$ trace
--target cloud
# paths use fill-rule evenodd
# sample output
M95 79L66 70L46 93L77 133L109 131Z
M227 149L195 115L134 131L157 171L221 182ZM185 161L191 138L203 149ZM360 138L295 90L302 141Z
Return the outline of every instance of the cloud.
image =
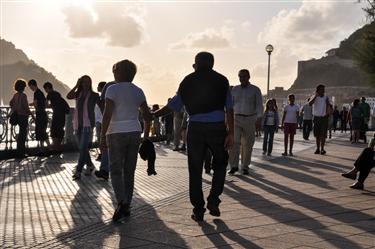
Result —
M297 61L323 57L326 51L332 48L338 47L340 41L346 38L353 32L360 27L363 14L360 5L352 3L330 2L319 2L303 1L300 7L296 9L286 10L282 10L267 23L263 31L258 34L258 43L266 45L270 43L275 47L271 57L271 75L280 79L288 81L292 83L296 77L297 71ZM257 65L254 70L259 73L262 72L266 73L265 65Z
M70 36L74 38L102 38L106 39L108 44L112 46L125 47L133 47L142 43L144 39L144 30L142 20L140 16L135 15L136 11L132 11L128 8L125 8L121 5L104 5L94 4L91 9L85 8L75 5L70 5L63 8L63 12L66 18L65 21L68 24L70 32Z
M203 49L226 48L231 46L231 42L230 42L232 35L233 30L223 26L220 30L216 30L212 28L206 30L201 32L188 34L186 37L179 41L169 45L170 49L189 49L194 48Z
M294 54L300 57L309 57L322 55L325 50L339 45L339 41L347 36L355 29L359 27L358 16L362 14L360 6L353 3L329 2L318 2L304 1L299 9L287 10L282 10L266 24L265 29L258 36L258 42L271 43L276 47L284 47L288 48L290 53Z

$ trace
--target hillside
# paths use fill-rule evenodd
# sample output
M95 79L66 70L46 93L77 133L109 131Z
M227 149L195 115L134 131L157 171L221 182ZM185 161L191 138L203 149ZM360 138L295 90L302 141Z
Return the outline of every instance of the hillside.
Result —
M20 49L17 49L14 44L3 39L1 39L0 42L1 49L0 62L0 98L3 102L3 104L8 105L9 101L13 95L14 91L13 86L14 81L18 78L22 78L26 80L35 79L38 83L41 88L43 83L47 81L51 82L54 86L54 88L58 91L64 96L68 93L69 87L64 84L60 81L51 73L46 70L42 67L38 65L33 61L29 59L27 55ZM31 102L32 94L28 88L26 92L28 95L29 100Z
M369 86L369 80L367 76L356 64L354 60L356 49L363 39L366 32L370 29L374 29L375 23L372 23L364 26L356 31L347 38L341 42L339 48L330 50L330 54L320 59L314 59L306 61L298 61L298 73L297 77L290 89L299 89L312 88L319 83L325 84L325 85L330 87L339 86Z

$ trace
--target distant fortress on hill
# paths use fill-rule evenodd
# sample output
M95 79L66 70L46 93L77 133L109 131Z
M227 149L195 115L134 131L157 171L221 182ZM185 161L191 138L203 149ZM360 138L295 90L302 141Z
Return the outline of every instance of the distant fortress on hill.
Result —
M356 50L363 40L364 34L370 29L374 29L375 22L364 26L356 31L347 38L341 42L339 47L327 51L325 56L319 59L313 59L305 61L298 61L297 78L289 89L285 91L282 87L278 87L270 91L270 97L277 99L279 105L285 104L287 95L291 93L295 94L297 102L304 103L306 99L314 94L316 85L321 84L326 85L326 95L333 97L334 104L340 107L346 104L350 104L354 99L362 96L369 97L375 97L375 82L371 82L367 76L356 64L354 58Z
M273 90L270 91L270 97L277 99L279 104L281 105L286 102L287 95L292 93L295 94L297 102L301 103L305 102L306 99L314 94L316 85L321 84L326 85L326 95L333 97L334 104L340 106L351 103L354 99L362 96L369 97L375 97L375 85L369 85L367 75L359 69L355 64L353 60L347 59L343 59L337 56L330 51L332 53L320 59L316 59L298 62L298 73L297 78L292 86L287 90L281 87L277 87Z

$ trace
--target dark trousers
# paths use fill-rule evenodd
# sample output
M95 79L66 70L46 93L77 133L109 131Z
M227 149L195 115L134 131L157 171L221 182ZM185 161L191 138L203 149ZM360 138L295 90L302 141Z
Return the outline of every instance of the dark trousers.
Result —
M345 131L346 133L347 129L347 122L345 120L341 120L341 132Z
M355 162L354 165L359 172L360 172L358 180L359 182L363 183L368 176L372 168L374 168L375 164L374 156L374 152L372 148L365 148L361 153Z
M207 150L204 162L204 167L206 172L210 172L212 167L211 164L212 166L212 154L210 150L208 148Z
M24 156L26 151L25 146L27 136L28 124L28 116L22 115L18 115L18 121L19 131L17 139L17 154L20 156Z
M335 118L333 120L333 130L336 131L337 127L338 120L339 119Z
M276 128L276 126L272 126L266 125L264 127L264 132L263 147L263 151L268 153L272 153L273 145L274 135Z
M35 112L35 116L36 120L35 121L35 137L37 141L41 141L49 139L46 131L48 122L48 118L47 114L45 110L39 110Z
M310 133L312 129L312 120L303 120L303 137L304 139L308 139L310 135Z
M205 203L202 188L202 176L203 164L208 148L211 152L213 157L212 167L213 171L212 184L210 193L207 200L210 205L219 205L220 201L219 197L223 191L228 159L228 154L224 147L224 143L226 135L226 127L223 122L217 123L212 123L190 122L188 127L187 136L188 170L189 168L189 185L190 201L194 208L193 213L204 213L205 209L204 208Z

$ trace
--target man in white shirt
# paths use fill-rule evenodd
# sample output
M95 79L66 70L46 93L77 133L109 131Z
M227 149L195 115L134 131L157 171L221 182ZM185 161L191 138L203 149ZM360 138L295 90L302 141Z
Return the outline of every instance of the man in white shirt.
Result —
M233 87L232 91L234 115L234 145L229 155L229 163L231 168L228 174L234 174L239 169L239 158L241 145L241 141L243 141L242 147L243 149L241 154L242 172L245 176L249 174L248 168L251 162L252 151L255 140L255 128L256 122L261 122L263 110L263 102L260 89L256 86L250 83L250 72L246 69L239 70L239 80L241 84Z
M314 121L313 119L314 126L313 131L316 138L316 144L317 148L314 154L319 154L323 155L327 153L324 149L325 141L327 136L328 124L327 106L329 105L329 98L323 94L325 94L325 85L318 85L316 88L316 92L314 96L310 98L309 105L313 106L313 111Z
M152 119L143 91L132 82L136 73L136 65L132 62L128 60L124 60L117 63L113 66L113 72L116 83L108 87L105 94L105 107L103 117L101 136L101 149L104 150L108 149L109 155L110 174L115 195L118 205L112 219L116 222L130 215L130 209L134 187L134 177L136 166L139 147L141 140L141 127L138 116L141 109L145 122L144 137L148 136L150 128L150 122Z
M303 118L303 136L304 140L309 140L310 133L312 129L312 121L313 117L312 110L312 106L309 105L309 102L310 98L308 98L307 101L307 103L301 107L300 114Z

